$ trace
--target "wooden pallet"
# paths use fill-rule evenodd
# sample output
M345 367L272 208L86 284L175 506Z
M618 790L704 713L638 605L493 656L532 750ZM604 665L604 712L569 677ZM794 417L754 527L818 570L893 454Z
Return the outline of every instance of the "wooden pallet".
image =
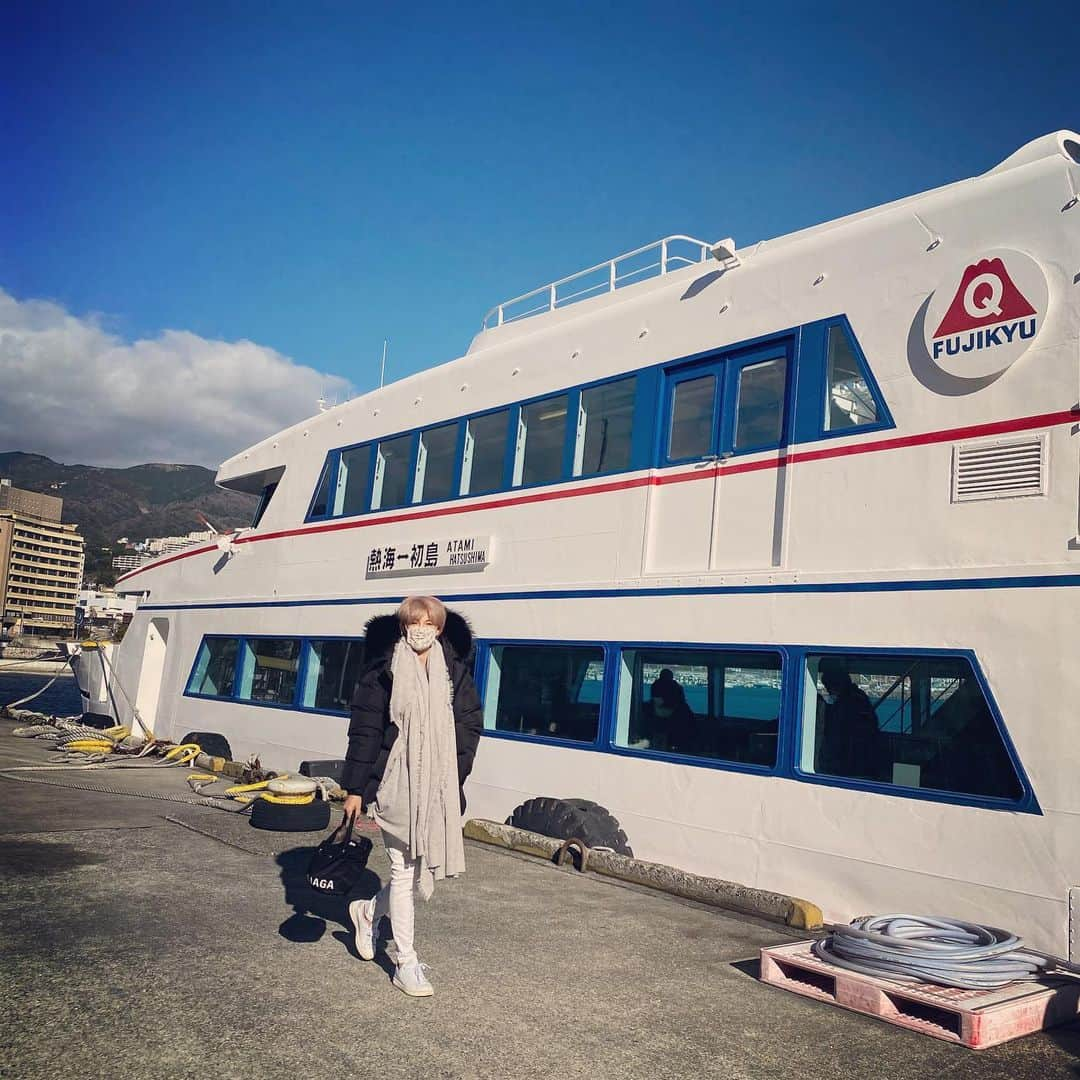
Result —
M967 990L927 984L896 983L852 972L821 960L811 952L811 941L761 949L761 979L765 982L817 1000L828 1002L919 1032L974 1049L982 1049L1073 1020L1080 1016L1080 980L1050 979L1038 982L1016 982L996 991Z

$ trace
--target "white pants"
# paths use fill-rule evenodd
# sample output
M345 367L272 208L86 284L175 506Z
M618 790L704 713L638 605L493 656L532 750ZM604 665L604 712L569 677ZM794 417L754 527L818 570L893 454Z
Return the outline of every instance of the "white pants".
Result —
M383 840L390 862L390 878L376 896L373 919L376 926L382 917L388 915L391 921L399 966L414 963L417 959L414 947L414 895L419 882L419 864L408 858L406 850L397 839L383 832Z

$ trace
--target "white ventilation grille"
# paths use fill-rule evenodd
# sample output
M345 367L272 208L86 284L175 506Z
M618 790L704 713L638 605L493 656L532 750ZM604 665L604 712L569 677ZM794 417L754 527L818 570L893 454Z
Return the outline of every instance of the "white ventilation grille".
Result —
M952 487L952 501L959 502L1043 495L1045 491L1047 456L1047 439L1045 434L1006 438L976 443L954 445Z

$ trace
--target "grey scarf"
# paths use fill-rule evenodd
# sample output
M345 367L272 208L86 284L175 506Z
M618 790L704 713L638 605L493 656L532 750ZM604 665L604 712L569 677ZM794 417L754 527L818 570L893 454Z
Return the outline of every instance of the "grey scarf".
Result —
M420 864L419 893L424 900L431 897L435 880L458 875L464 871L464 849L460 810L456 742L450 680L441 644L437 641L429 651L426 674L416 653L402 640L396 645L391 664L392 688L389 713L399 732L393 745L375 801L374 818L383 830L406 846L408 857Z

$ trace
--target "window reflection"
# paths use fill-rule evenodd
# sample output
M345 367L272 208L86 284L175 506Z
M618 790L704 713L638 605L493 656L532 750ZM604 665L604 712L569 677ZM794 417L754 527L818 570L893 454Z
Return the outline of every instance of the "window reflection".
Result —
M556 481L562 477L568 403L568 396L564 394L542 400L522 407L521 414L522 431L518 451L519 455L520 483L529 484Z
M485 726L490 729L590 743L595 742L598 732L603 680L603 649L598 646L545 646L523 645L495 645L491 649L485 693Z
M388 509L402 506L409 502L411 494L409 468L411 452L412 436L408 434L381 441L378 446L371 504L372 509Z
M329 640L314 640L310 642L301 704L307 707L344 713L348 711L363 660L363 639L333 639Z
M501 410L497 412L471 418L467 422L460 494L478 494L497 490L503 487L504 467L506 459L507 436L509 417L509 410Z
M616 745L761 766L775 766L781 699L781 661L780 654L732 651L652 649L625 651L622 656L623 672L620 687Z
M587 389L582 391L577 444L575 448L575 462L574 475L593 475L630 468L631 461L632 427L637 381L634 376Z
M251 639L247 641L248 660L245 666L244 683L237 695L245 700L276 704L290 704L294 703L300 651L300 639Z
M431 501L449 498L456 494L453 483L459 424L452 423L422 432L418 451L416 501Z
M787 362L784 356L744 366L740 371L736 414L735 449L775 445L782 439Z
M964 658L921 658L913 656L872 656L853 654L822 654L808 657L804 687L802 769L807 772L914 788L926 788L953 793L1018 799L1023 791L1001 736L969 662Z
M716 375L711 374L679 382L674 388L668 454L670 460L677 460L708 455L713 448L714 408L716 393Z
M335 516L349 516L363 513L366 509L366 493L371 460L372 447L370 445L343 451L340 456L333 511Z
M839 430L877 422L877 406L854 350L843 327L837 325L829 328L827 371L827 396L825 406L824 427L826 431Z

